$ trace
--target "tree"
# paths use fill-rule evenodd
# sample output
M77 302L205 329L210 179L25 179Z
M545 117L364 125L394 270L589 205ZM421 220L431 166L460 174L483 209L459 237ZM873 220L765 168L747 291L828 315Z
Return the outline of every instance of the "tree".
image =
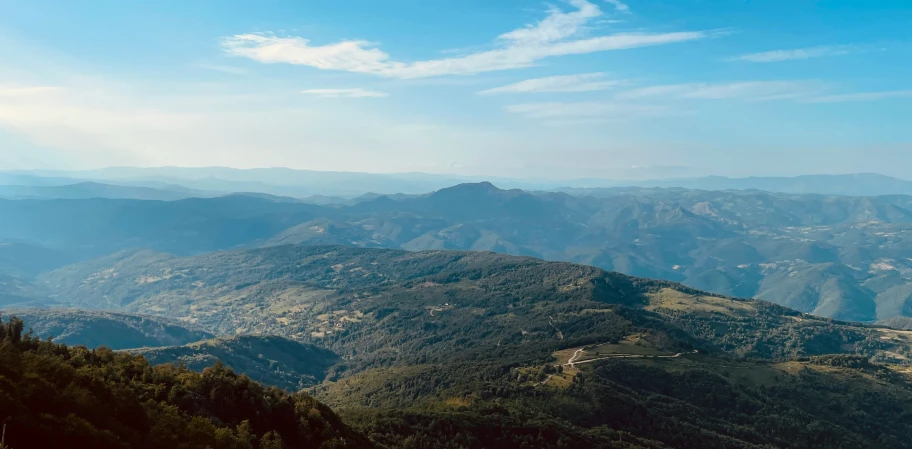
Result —
M285 446L280 436L274 431L271 431L263 435L263 436L260 440L259 449L284 449Z

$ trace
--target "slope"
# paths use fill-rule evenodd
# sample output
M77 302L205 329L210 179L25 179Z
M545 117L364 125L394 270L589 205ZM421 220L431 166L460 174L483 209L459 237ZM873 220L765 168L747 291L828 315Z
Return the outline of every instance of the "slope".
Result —
M611 189L578 195L499 189L488 183L458 185L422 196L381 196L347 205L321 206L266 196L259 198L244 195L176 201L96 200L0 201L0 236L39 242L86 259L138 247L181 255L236 248L290 244L340 244L365 247L401 248L414 251L443 249L491 251L588 264L636 276L667 279L724 295L761 298L827 317L869 322L912 313L912 303L904 293L912 283L912 262L906 257L912 246L912 196L858 197L784 194L755 191L702 191L675 189ZM789 296L779 291L784 279L791 285Z
M179 345L198 341L212 337L211 333L186 327L186 323L181 323L167 318L101 311L89 311L70 309L8 309L3 311L4 315L14 315L25 321L34 332L35 336L47 339L53 337L53 341L73 346L80 345L92 348L103 346L113 349Z
M0 410L4 411L7 444L18 449L33 449L54 447L131 448L216 448L259 447L367 448L373 446L368 440L350 429L327 407L307 395L291 394L272 388L266 388L219 365L198 374L172 365L152 367L143 358L106 349L90 350L43 342L22 334L23 324L19 319L0 324Z
M338 361L338 357L331 352L312 345L308 345L278 337L239 336L202 341L185 345L160 348L146 348L130 351L141 355L153 365L176 363L195 371L202 371L219 361L259 382L292 391L297 391L323 381L327 375L327 371Z
M113 265L91 264L80 270L78 265L50 274L46 285L66 286L57 293L82 307L118 308L137 313L161 315L192 322L217 335L270 334L323 345L341 355L352 368L447 358L468 351L515 352L517 347L547 357L554 347L623 337L634 328L649 328L669 336L675 343L717 352L740 352L743 356L778 358L835 353L864 354L886 361L895 359L896 348L880 338L884 330L812 317L762 301L723 299L739 313L707 310L704 302L714 297L672 282L635 278L589 266L480 252L437 251L421 252L329 246L286 246L216 253L185 258L125 257ZM674 297L684 305L670 306L665 297Z
M816 448L901 448L911 434L912 393L907 375L912 349L912 332L857 325L810 316L763 301L734 299L705 293L671 282L635 278L589 266L480 252L438 251L421 252L330 246L285 246L176 258L122 258L114 276L96 276L110 271L101 263L83 271L69 267L70 297L86 305L105 294L109 298L96 304L118 304L125 309L181 318L222 336L243 333L277 335L325 348L340 356L310 392L340 410L347 421L376 442L391 447L483 448L487 447ZM191 359L236 358L218 344L191 345ZM245 354L263 353L266 360L250 362L247 354L238 363L252 363L251 376L269 376L259 368L284 356L244 350Z

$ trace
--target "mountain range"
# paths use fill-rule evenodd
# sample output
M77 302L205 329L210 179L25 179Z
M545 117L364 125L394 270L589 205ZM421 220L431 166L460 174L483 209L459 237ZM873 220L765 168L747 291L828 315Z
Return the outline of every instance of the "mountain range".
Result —
M234 192L251 192L300 198L338 197L351 198L372 192L384 194L422 194L457 184L490 181L500 186L535 191L578 189L632 187L651 188L681 188L703 190L760 190L785 193L865 196L891 195L896 194L912 195L912 181L871 173L829 175L825 174L790 177L761 177L731 178L719 176L655 179L529 179L457 175L453 174L328 172L282 168L237 169L222 167L154 167L150 168L112 167L103 169L58 171L41 170L23 171L0 171L0 197L14 195L24 197L40 195L44 197L72 197L76 193L51 189L29 189L30 186L58 187L71 185L82 186L81 190L95 195L116 198L128 196L135 199L184 195L205 197Z
M259 381L288 388L301 388L340 414L338 423L328 409L319 412L337 432L359 432L344 439L390 448L437 447L466 448L502 447L743 448L902 448L912 432L911 332L817 318L767 302L716 296L672 282L631 277L590 266L475 251L410 251L346 246L282 245L180 257L143 251L88 265L71 265L44 278L48 283L71 283L66 303L84 308L104 307L124 310L111 319L151 315L196 328L220 338L185 345L131 350L154 362L175 362L203 372L202 379L170 373L164 365L135 377L129 387L158 396L183 414L214 413L207 402L246 388L252 401L260 389L226 371L216 359ZM86 372L117 373L121 366L143 366L124 357L117 367ZM212 376L226 377L237 387L219 386L216 394ZM102 349L93 363L111 363ZM117 385L125 376L118 375L102 385ZM171 378L188 379L176 391ZM304 410L320 406L308 401ZM107 335L116 342L118 331Z
M866 197L785 194L756 191L712 191L650 188L597 189L573 193L502 190L487 182L454 186L425 195L369 196L347 204L317 205L282 197L242 194L170 201L92 199L76 200L0 200L0 236L15 244L0 245L0 273L7 253L27 247L43 265L23 273L5 272L18 280L0 284L19 299L24 287L44 301L72 294L66 282L42 280L36 271L46 273L78 260L85 261L69 270L115 263L118 258L138 256L120 251L142 248L177 255L192 255L221 250L290 244L331 244L423 250L442 249L491 251L582 263L637 276L672 280L700 289L731 296L764 299L805 312L838 319L872 322L898 316L912 316L912 259L908 258L912 225L912 196L897 195Z

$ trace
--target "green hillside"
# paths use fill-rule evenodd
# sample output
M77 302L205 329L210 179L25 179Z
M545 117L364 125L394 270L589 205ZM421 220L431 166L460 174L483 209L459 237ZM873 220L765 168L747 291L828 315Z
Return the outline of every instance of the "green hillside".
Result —
M184 257L138 252L71 266L46 276L46 285L67 285L73 303L169 317L228 338L176 347L141 350L154 362L180 362L197 371L219 359L256 380L292 389L313 384L308 391L340 412L345 422L381 446L393 448L559 448L582 447L669 448L902 448L911 432L912 332L818 318L760 300L735 299L705 293L671 282L636 278L583 265L483 252L438 251L418 252L333 246L288 245Z
M671 336L679 344L712 352L773 359L836 353L869 355L885 362L899 362L908 353L906 336L885 336L883 329L853 325L805 315L762 301L724 299L726 306L736 310L722 313L703 304L709 296L675 283L630 277L588 266L488 253L444 251L420 252L328 246L282 246L181 258L167 256L119 258L110 265L96 263L72 266L48 276L48 284L70 285L68 299L77 305L106 308L118 307L130 312L165 316L191 322L216 335L257 334L281 336L326 347L346 359L351 367L382 366L405 361L421 363L463 351L505 351L514 346L535 348L543 358L557 348L622 337L635 328L649 328ZM683 306L662 298L685 297Z
M198 329L188 328L187 324L163 317L145 316L123 313L69 309L7 309L3 313L7 315L15 315L27 323L35 336L47 339L53 337L53 341L73 346L78 345L93 348L104 346L113 349L137 348L141 347L181 345L206 339L212 338L213 334Z
M246 448L271 449L287 447L328 448L367 448L373 446L366 439L344 425L331 410L307 395L286 393L274 388L265 388L223 366L212 367L199 374L171 365L153 367L141 357L104 349L90 350L83 347L70 348L23 335L23 322L14 319L0 325L0 408L3 412L7 445L17 449L41 449L54 447L93 448L166 448Z
M325 379L330 368L338 362L338 357L330 351L311 345L304 344L278 337L239 336L230 338L222 338L193 343L182 346L174 346L158 348L146 348L130 351L141 355L153 365L169 363L178 364L196 371L201 371L219 362L223 363L259 382L292 391L297 391L321 382Z

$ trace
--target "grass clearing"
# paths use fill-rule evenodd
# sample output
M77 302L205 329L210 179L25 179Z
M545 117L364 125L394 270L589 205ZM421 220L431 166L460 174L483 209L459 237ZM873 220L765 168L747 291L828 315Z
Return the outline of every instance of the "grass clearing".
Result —
M654 293L647 294L649 305L645 307L647 310L666 309L693 312L715 313L733 317L740 317L753 315L756 311L755 306L749 302L709 296L699 296L691 295L675 290L666 288Z

